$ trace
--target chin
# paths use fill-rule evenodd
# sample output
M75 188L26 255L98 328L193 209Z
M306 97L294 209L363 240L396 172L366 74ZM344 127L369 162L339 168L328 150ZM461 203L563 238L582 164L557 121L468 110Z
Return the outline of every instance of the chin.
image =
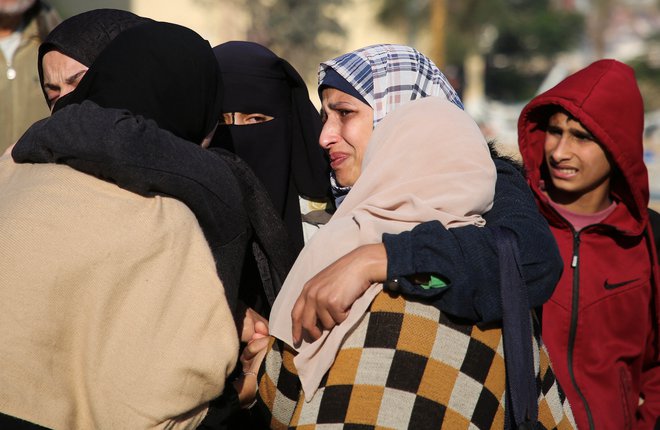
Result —
M347 184L347 178L340 173L336 171L334 171L334 172L336 183L338 186L343 187L350 186L345 184Z
M342 187L351 187L354 185L355 181L345 180L343 180L339 178L337 178L337 183Z

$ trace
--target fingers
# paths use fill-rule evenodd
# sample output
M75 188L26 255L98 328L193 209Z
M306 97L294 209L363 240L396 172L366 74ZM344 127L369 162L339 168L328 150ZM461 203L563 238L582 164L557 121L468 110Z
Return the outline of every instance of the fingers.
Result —
M334 325L338 325L342 323L348 316L349 314L348 310L341 310L337 308L329 308L328 312L334 323Z
M294 305L292 312L292 335L295 347L300 345L303 339L309 342L312 342L320 337L322 333L321 329L317 325L317 307L316 300L307 293L304 288L303 292Z
M268 335L268 321L261 315L252 309L247 307L245 310L241 331L241 341L245 343L249 342L255 335L255 333L259 333L261 338L263 335ZM261 331L258 332L256 326L259 326Z
M317 340L322 334L322 330L329 330L344 321L348 315L348 309L342 305L339 297L336 291L327 287L326 283L320 282L314 278L305 285L300 296L294 305L291 315L292 319L292 335L294 342L294 346L299 346L303 339L309 342Z
M263 338L269 336L269 328L267 322L259 321L258 320L255 324L254 329L254 333L250 341L257 339Z
M318 321L317 325L321 327L321 328L325 330L329 330L333 328L337 324L331 313L329 312L327 308L318 308L316 314L317 312L317 317Z
M265 350L268 347L269 339L267 336L262 338L253 340L247 345L246 345L241 354L240 360L243 366L244 371L252 370L254 360L259 356L261 352ZM258 365L256 367L258 370Z
M318 327L317 322L318 321L317 316L316 307L308 306L303 310L301 321L302 327L302 334L304 339L308 342L312 342L321 337L322 332L320 328Z
M291 315L292 321L292 337L294 342L294 346L299 346L302 341L302 313L304 309L305 305L305 301L304 290L303 293L296 301L292 309Z

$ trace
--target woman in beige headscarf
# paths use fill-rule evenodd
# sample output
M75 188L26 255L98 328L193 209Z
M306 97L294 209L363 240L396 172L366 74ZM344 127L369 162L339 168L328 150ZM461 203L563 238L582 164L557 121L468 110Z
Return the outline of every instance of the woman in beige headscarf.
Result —
M259 409L268 409L271 428L313 428L317 424L358 424L389 428L440 428L444 424L456 428L495 428L504 426L505 377L501 326L481 327L447 315L430 305L383 291L383 284L374 283L359 291L335 286L342 313L314 304L305 283L333 262L363 245L380 243L384 234L404 232L423 222L436 221L448 228L485 225L481 215L492 206L496 174L488 147L475 122L462 110L461 101L436 67L428 59L409 47L389 46L370 47L321 73L322 112L325 122L319 143L329 153L337 196L349 189L331 221L306 245L290 273L271 313L269 349L259 375ZM540 418L544 425L570 428L572 419L556 390L549 394L545 389L539 394ZM370 78L361 83L357 56L382 57L382 61L372 61ZM537 378L552 375L544 352L535 367ZM257 338L247 352L257 351L267 340ZM428 288L443 288L438 278L428 283ZM354 79L339 74L342 70L352 70ZM244 369L254 364L244 354ZM385 279L382 273L373 279ZM327 289L315 293L328 294Z

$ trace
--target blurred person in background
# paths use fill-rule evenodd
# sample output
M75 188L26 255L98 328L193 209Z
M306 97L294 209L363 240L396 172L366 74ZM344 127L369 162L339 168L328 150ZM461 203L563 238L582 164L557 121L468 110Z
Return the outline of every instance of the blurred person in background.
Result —
M643 161L643 102L632 68L616 60L600 60L566 78L553 88L531 100L522 111L518 125L519 145L529 183L542 214L547 218L562 255L565 269L552 297L542 308L542 337L547 346L557 377L569 400L579 429L654 429L660 424L660 366L658 344L658 263L648 215L649 187L647 171Z
M39 83L39 78L35 62L39 45L60 21L58 13L45 2L40 0L0 0L0 65L0 154L17 141L30 125L40 119L48 116L48 109L41 101L42 93Z

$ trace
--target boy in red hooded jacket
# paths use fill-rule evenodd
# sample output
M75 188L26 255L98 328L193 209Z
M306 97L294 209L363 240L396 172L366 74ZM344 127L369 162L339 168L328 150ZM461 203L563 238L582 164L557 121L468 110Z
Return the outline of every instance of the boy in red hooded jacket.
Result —
M519 146L526 167L527 177L541 211L549 222L564 261L564 272L551 299L542 308L542 331L557 377L565 391L580 429L611 429L654 428L660 412L660 363L658 359L658 282L657 257L648 219L649 188L647 171L643 161L643 103L632 69L616 60L600 60L573 74L551 89L533 99L522 111L518 125Z

